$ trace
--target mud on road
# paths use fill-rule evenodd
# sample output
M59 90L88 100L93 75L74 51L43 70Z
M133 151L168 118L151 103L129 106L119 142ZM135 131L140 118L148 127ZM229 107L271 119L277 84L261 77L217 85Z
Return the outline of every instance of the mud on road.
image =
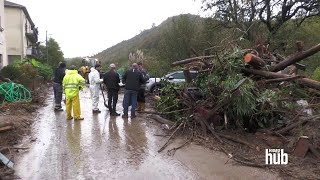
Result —
M15 163L16 176L22 179L139 179L278 179L277 175L265 170L242 166L235 166L229 163L225 163L229 160L222 153L210 151L199 146L191 144L176 152L173 157L166 154L157 152L161 146L165 142L166 138L155 136L155 134L163 134L159 124L148 119L144 115L140 115L134 120L117 117L110 117L109 112L103 105L101 95L99 107L103 112L97 115L92 114L90 95L88 88L80 94L82 115L85 119L82 121L67 121L65 112L53 112L53 96L51 95L47 98L48 106L41 108L33 128L33 136L24 138L21 146L27 146L32 142L29 150L21 154ZM119 95L118 112L122 112L122 103L123 95ZM174 142L171 146L175 146Z

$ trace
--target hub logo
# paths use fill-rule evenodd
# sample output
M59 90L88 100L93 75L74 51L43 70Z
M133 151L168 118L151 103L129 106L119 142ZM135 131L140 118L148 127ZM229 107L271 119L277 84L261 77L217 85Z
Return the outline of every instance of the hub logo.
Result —
M265 154L265 162L268 166L268 164L273 165L271 164L278 165L284 165L288 164L288 155L286 152L285 154L283 149L266 149Z

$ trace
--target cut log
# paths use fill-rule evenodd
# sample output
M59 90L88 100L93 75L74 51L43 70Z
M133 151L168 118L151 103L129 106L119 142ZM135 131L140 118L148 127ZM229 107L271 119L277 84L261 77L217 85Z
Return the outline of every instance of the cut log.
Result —
M202 56L190 58L178 61L177 61L173 63L172 64L173 68L175 66L187 64L191 62L205 60L205 59L209 59L215 57L215 55L212 55L208 56Z
M290 65L294 64L320 51L320 44L318 44L305 51L298 52L297 54L290 56L290 57L274 66L271 67L270 71L275 72L279 71L284 69Z
M296 76L291 76L289 75L272 72L259 70L253 69L244 68L240 69L245 73L259 75L268 78L283 78L294 77ZM320 90L320 82L318 81L313 80L306 78L300 78L302 79L298 79L297 82L302 85L315 89Z
M244 59L245 63L246 63L256 68L261 68L265 66L266 64L266 62L264 60L257 56L253 54L249 53L247 53L244 57Z
M297 80L297 82L305 86L319 90L320 90L320 82L318 81L306 78L302 78L302 79Z
M291 81L301 78L303 78L303 76L291 76L293 77L279 78L267 80L264 80L261 82L266 83L274 83L286 81Z

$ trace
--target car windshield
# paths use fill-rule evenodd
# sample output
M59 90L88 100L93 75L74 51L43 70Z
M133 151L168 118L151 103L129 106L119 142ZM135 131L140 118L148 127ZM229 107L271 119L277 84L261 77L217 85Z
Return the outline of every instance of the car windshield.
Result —
M175 79L185 79L183 72L173 72L175 73L171 73L166 75L161 78L163 79L167 79L171 76ZM196 78L198 73L194 71L189 72L191 73L192 79L195 79Z

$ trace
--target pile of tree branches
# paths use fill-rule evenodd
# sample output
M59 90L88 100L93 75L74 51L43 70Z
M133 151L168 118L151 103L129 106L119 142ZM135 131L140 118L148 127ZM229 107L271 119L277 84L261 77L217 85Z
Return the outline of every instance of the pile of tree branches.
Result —
M320 82L296 74L298 70L305 67L298 62L320 51L320 44L314 46L307 50L303 50L302 43L297 41L297 52L287 57L274 53L269 52L266 46L259 45L252 49L234 49L217 52L213 55L199 56L179 61L173 63L172 66L183 66L186 83L181 85L166 83L161 92L161 97L156 106L162 117L173 120L174 124L169 129L173 132L169 137L168 142L158 151L160 152L166 147L172 138L180 132L186 130L192 134L185 143L189 142L196 134L202 136L210 132L220 144L224 144L226 139L246 146L252 149L258 148L254 143L250 143L237 137L225 134L224 132L237 129L241 129L248 132L255 132L262 129L267 129L268 134L278 136L285 139L284 135L293 129L306 123L319 119L319 117L305 113L306 109L319 102L320 90ZM197 78L192 80L189 70L196 70L200 73ZM310 104L303 106L299 105L298 100L304 100ZM311 116L303 120L303 116ZM251 165L258 166L256 163ZM224 148L223 152L227 152Z

